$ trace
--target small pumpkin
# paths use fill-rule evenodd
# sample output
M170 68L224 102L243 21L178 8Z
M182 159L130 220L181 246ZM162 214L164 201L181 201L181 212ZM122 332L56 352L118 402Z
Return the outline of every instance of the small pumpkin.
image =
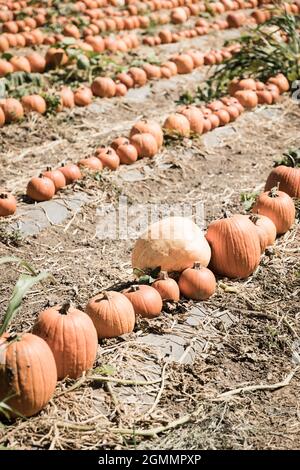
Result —
M126 143L121 145L117 148L116 152L119 157L122 164L131 164L135 162L138 158L138 152L135 146L129 143Z
M289 82L285 76L281 73L280 73L273 77L269 78L267 83L269 84L273 84L277 86L281 94L288 91L290 87Z
M189 106L185 106L178 109L178 112L187 118L189 122L191 131L198 134L202 134L203 130L203 115L201 111L196 106L188 105Z
M177 72L180 74L188 74L192 72L194 68L194 63L193 59L190 55L186 54L178 54L178 55L172 58L177 67Z
M124 144L129 144L130 142L128 138L124 137L119 137L115 139L114 140L111 144L111 149L112 147L115 151L119 148L118 147Z
M55 390L57 379L57 373L55 361L52 353L46 342L42 339L30 333L24 333L20 335L10 334L5 334L0 337L0 355L1 359L0 376L0 401L4 401L13 411L9 416L14 417L17 413L23 416L28 417L34 415L44 408L51 398Z
M167 272L177 271L182 272L185 268L193 266L195 261L200 260L203 266L207 266L210 259L211 251L201 229L188 218L180 217L165 218L149 226L136 242L132 254L132 267L144 271L156 269L158 267Z
M10 62L6 61L8 60L0 59L0 77L3 77L13 72L14 70L13 66Z
M24 110L22 105L19 100L12 98L6 98L8 99L1 100L1 101L0 105L2 109L5 116L5 122L9 123L21 120L24 116Z
M246 215L235 215L229 218L227 217L212 222L208 227L206 238L211 248L211 261L209 267L215 273L232 278L245 278L252 274L259 264L261 252L259 238L253 223L249 219Z
M258 98L256 92L251 90L239 90L234 93L234 97L240 102L243 107L248 108L254 108L257 106L258 102Z
M75 105L74 94L71 88L65 86L61 88L60 94L61 98L63 107L69 108L73 108Z
M290 229L293 224L295 220L295 206L293 201L289 195L283 191L279 191L276 186L269 191L264 192L259 195L252 210L253 213L259 213L260 215L264 215L270 218L274 223L276 227L277 234L284 234Z
M251 214L249 217L250 221L254 224L260 241L261 253L263 253L267 247L273 245L276 239L277 232L276 227L272 220L268 217L263 215L257 214Z
M134 81L132 77L127 73L123 72L122 72L118 74L116 78L122 83L126 86L127 89L132 88L134 85Z
M100 147L100 148L96 150L96 156L101 162L103 166L103 168L107 167L111 170L115 170L119 167L120 163L120 159L119 157L113 148L109 147Z
M96 329L99 339L117 337L132 332L135 324L135 312L132 303L122 293L111 291L106 291L90 299L86 307L86 312L92 320Z
M149 133L152 134L156 141L159 149L163 144L163 133L160 124L155 121L148 120L144 119L143 119L136 122L131 129L130 134L130 138L137 134L145 133Z
M39 95L35 94L31 95L23 96L21 100L22 105L25 112L35 112L39 114L44 114L46 111L47 106L46 103L45 99Z
M215 293L216 287L216 280L214 275L210 269L201 266L201 263L196 262L192 268L188 268L183 271L180 276L178 283L180 291L185 297L195 300L205 300Z
M133 80L135 88L136 87L140 87L144 86L147 82L147 77L146 73L142 68L136 67L132 67L128 70L128 74Z
M92 171L100 171L104 168L100 159L94 156L92 156L87 158L82 159L78 162L78 166L81 167L83 167Z
M280 190L286 193L291 197L300 198L300 168L289 167L281 165L272 170L267 179L265 187L265 191L271 190L275 186L278 184Z
M86 106L92 103L92 97L93 96L92 92L90 88L86 86L80 86L74 93L74 100L76 105L79 106Z
M0 217L4 217L9 216L14 214L16 210L16 201L15 197L11 194L7 192L0 189Z
M225 109L221 109L217 111L216 110L214 114L219 118L220 124L218 125L223 126L229 123L231 119L229 112Z
M13 56L10 60L11 65L13 66L14 72L18 71L30 73L31 71L31 67L29 62L27 58L26 57L18 56Z
M70 164L62 164L60 168L59 169L63 174L64 175L66 180L66 185L71 184L78 180L82 178L82 175L80 170L78 166L72 163L68 163Z
M115 96L116 92L116 85L114 81L111 78L107 77L97 77L93 82L91 86L92 93L96 96L104 98L104 97L111 98Z
M146 285L135 285L121 292L129 299L133 306L135 314L140 316L144 318L153 318L158 316L161 312L163 306L161 297L157 290L150 286Z
M51 307L43 311L39 314L38 319L33 328L33 333L46 341L52 352L55 360L58 378L60 380L66 377L74 379L79 377L85 371L91 369L96 358L98 342L97 333L90 317L85 313L67 304Z
M166 119L163 125L163 128L169 132L169 133L179 135L185 137L189 137L190 133L190 124L188 118L183 115L179 113L171 113Z
M45 69L46 65L46 61L45 58L38 53L36 52L32 52L26 56L27 59L30 64L31 68L31 72L36 73L43 73Z
M159 293L162 299L165 300L178 301L180 298L180 294L179 287L176 281L168 276L168 273L165 271L161 271L157 280L153 282L152 287L156 289Z
M155 156L158 151L158 148L157 141L153 135L149 133L142 133L138 134L134 134L131 138L130 141L132 145L136 148L138 155L139 158L150 158L154 156Z
M43 176L52 180L54 184L55 188L55 192L65 187L66 185L66 179L64 175L60 170L56 169L57 170L52 170L51 167L47 167L47 170L41 174Z
M116 86L116 91L115 96L121 97L126 95L128 90L127 91L127 87L122 83L117 83Z
M55 192L55 186L52 180L42 175L31 178L27 186L26 195L33 200L40 202L50 200L54 196Z
M161 78L161 74L160 67L147 63L143 65L143 69L146 73L148 79L151 80L157 79Z

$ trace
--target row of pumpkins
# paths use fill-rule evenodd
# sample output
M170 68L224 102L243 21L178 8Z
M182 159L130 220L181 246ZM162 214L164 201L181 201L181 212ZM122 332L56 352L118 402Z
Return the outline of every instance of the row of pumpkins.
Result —
M58 191L82 178L82 170L90 172L101 171L104 167L114 171L122 164L133 164L139 158L153 158L162 146L164 135L161 127L156 121L140 120L131 129L129 138L121 136L115 139L110 146L99 147L93 156L81 159L77 164L72 163L64 164L60 167L53 170L49 167L37 177L33 177L28 183L26 193L31 200L40 202L50 200ZM271 104L277 101L278 96L289 89L289 83L283 74L270 78L266 84L250 78L232 81L229 86L230 97L224 97L220 99L199 107L192 105L178 107L177 112L169 115L164 122L163 126L164 132L188 137L192 134L202 134L220 126L225 125L235 120L247 108L253 108L259 103ZM300 169L281 166L272 170L265 189L269 189L279 182L280 188L293 197L300 197ZM3 189L0 193L0 217L10 216L15 213L17 205L15 197Z
M46 405L53 395L57 381L66 377L77 378L85 371L93 367L97 351L98 339L116 337L133 331L136 317L155 318L162 312L163 300L179 301L180 294L187 298L198 300L208 299L216 290L215 274L232 278L245 278L252 274L259 264L261 255L267 247L274 243L277 235L283 234L293 225L295 217L295 207L293 201L289 195L275 187L259 195L250 215L235 215L214 221L209 225L205 236L200 228L189 219L178 217L167 218L149 226L145 233L136 241L132 254L132 265L135 272L145 273L160 267L161 271L159 278L151 285L136 284L121 292L111 291L103 292L90 299L84 313L68 304L51 307L40 313L31 333L18 334L6 333L0 338L0 401L5 400L12 410L11 417L18 415L31 416L37 413Z

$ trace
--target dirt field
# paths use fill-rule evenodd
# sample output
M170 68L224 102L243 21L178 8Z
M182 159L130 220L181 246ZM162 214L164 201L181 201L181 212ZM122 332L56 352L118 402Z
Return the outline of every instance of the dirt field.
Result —
M193 303L183 302L174 311L166 309L159 319L139 322L133 333L123 338L103 341L98 350L97 371L101 376L129 380L153 380L153 369L161 378L159 383L145 386L87 379L75 383L67 380L59 383L54 399L38 416L0 427L0 444L5 447L23 449L300 449L299 382L300 370L296 369L299 346L300 295L299 222L293 229L278 240L273 248L266 252L257 271L245 281L220 280L216 294L201 305L210 312L229 312L235 320L228 327L215 319L211 321L206 350L196 355L193 363L172 362L161 357L155 349L137 341L150 332L162 336L183 323ZM50 271L56 280L33 290L26 298L11 327L19 331L30 330L39 311L46 305L70 300L83 309L89 297L108 287L132 279L130 257L134 240L102 240L96 237L102 221L97 211L105 203L117 204L121 195L126 196L129 204L204 204L206 224L226 211L231 213L246 212L241 195L262 190L275 158L287 149L299 146L299 106L286 96L271 107L260 106L254 111L244 113L235 123L196 139L167 142L157 157L150 161L143 160L114 172L104 171L99 180L89 177L58 195L63 200L79 192L88 195L88 201L61 224L50 226L34 235L25 237L10 226L20 218L19 214L0 223L0 254L17 256L28 261L37 269ZM79 109L50 118L35 117L20 124L1 128L1 162L0 183L22 198L27 180L49 164L54 166L65 160L77 161L124 132L142 115L162 121L176 106L175 102L186 88L193 90L204 77L204 71L166 81L152 82L151 87L135 90L124 99L96 100L88 109ZM1 269L0 303L4 311L18 271L13 266L3 265ZM168 57L173 50L184 49L185 43L157 47L160 56ZM221 32L217 38L201 39L204 50L224 40ZM195 336L205 334L205 321L195 328ZM245 386L245 391L225 396L220 394ZM274 386L287 378L290 384L281 388ZM159 426L167 427L163 433L154 430ZM21 210L27 207L26 201L20 203Z

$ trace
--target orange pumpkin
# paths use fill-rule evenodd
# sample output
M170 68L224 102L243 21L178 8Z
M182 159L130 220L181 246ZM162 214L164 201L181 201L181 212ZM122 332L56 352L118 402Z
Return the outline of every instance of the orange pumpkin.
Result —
M210 267L212 271L218 274L232 278L245 278L252 274L259 264L261 252L259 239L254 225L247 216L241 215L235 215L229 218L225 218L214 221L208 226L206 237L210 245L212 253L211 258Z
M71 184L78 180L82 178L82 175L78 166L74 164L70 163L68 164L62 164L62 165L59 169L63 174L64 175L66 180L66 185Z
M27 59L29 63L31 68L31 72L36 73L43 73L45 69L46 65L46 61L45 58L38 53L36 52L32 52L26 56L26 60Z
M14 214L16 210L16 201L15 197L11 194L5 191L0 190L0 217L4 217L9 216Z
M158 148L157 141L153 135L149 133L142 133L138 134L134 134L131 138L130 141L132 145L136 148L138 155L139 158L150 158L154 156L155 156L158 151Z
M20 335L10 334L5 334L0 337L0 354L1 358L0 377L0 401L4 401L15 413L10 413L12 418L17 414L28 417L34 415L44 408L51 398L54 392L57 381L57 373L55 361L52 353L46 342L42 339L30 333L24 333Z
M79 106L86 106L90 104L91 104L93 95L91 89L86 86L80 86L74 93L74 100L76 105Z
M135 324L135 314L133 306L129 300L122 293L111 291L106 291L90 299L86 307L86 312L92 320L96 329L99 339L106 338L111 338L123 335L132 332Z
M120 146L124 144L128 144L130 143L128 138L124 137L119 137L115 139L114 140L111 144L111 148L114 148L112 149L117 150L119 146Z
M14 70L13 66L10 62L6 61L8 60L0 59L0 77L3 77L13 72Z
M267 247L273 245L276 239L277 232L276 227L272 220L268 217L258 214L252 214L248 217L255 226L257 233L259 237L261 249L261 253L263 253Z
M61 171L59 170L52 170L51 167L47 167L47 170L41 174L45 177L53 181L55 188L55 192L65 187L66 185L66 181L65 177Z
M96 157L93 156L79 160L78 165L80 167L82 167L92 171L101 171L103 168L102 162Z
M8 122L7 123L21 120L24 116L24 112L22 104L17 99L11 98L6 98L8 99L1 100L0 105L2 109L5 116L5 122Z
M149 133L152 134L155 139L157 143L158 148L160 148L163 144L163 133L161 127L157 122L149 120L143 119L134 124L134 125L131 129L130 134L130 138L137 134L145 133Z
M202 134L203 130L203 115L201 111L195 106L189 105L187 106L179 107L178 112L187 118L189 122L190 126L190 130L198 134Z
M119 157L113 148L109 147L102 147L96 150L96 156L101 162L103 166L103 168L107 167L111 170L115 170L119 167L120 163L120 161Z
M276 85L279 89L280 93L283 93L288 91L290 87L289 84L289 82L285 76L281 73L279 74L278 74L274 77L269 78L267 83Z
M300 198L300 168L287 167L283 165L280 165L272 170L267 179L265 187L265 191L270 190L278 184L280 190L286 193L291 197Z
M132 304L136 315L139 315L144 318L153 318L158 316L161 312L163 306L161 297L157 290L150 286L146 285L134 285L127 289L122 292L129 300Z
M253 208L252 207L252 212L269 217L274 223L276 227L277 234L284 234L290 229L293 224L295 220L295 206L293 201L290 196L286 193L277 189L277 186L268 191L264 192L259 195Z
M171 59L173 60L177 67L177 72L180 74L187 74L192 72L194 68L194 62L191 56L187 54L180 54Z
M162 299L165 300L178 301L180 298L180 294L179 287L176 281L168 276L168 273L165 271L161 271L159 277L156 281L153 282L152 287L156 289L159 293Z
M122 164L131 164L135 162L138 158L138 154L137 150L135 146L129 143L126 143L121 145L117 148L116 152L119 157Z
M93 82L91 86L92 93L96 96L104 98L105 97L110 98L116 95L116 85L114 81L111 78L107 77L97 77Z
M234 97L240 102L243 107L248 108L253 108L257 106L258 102L258 98L256 92L251 90L239 90L234 93Z
M74 94L71 88L65 86L61 88L60 94L61 98L63 107L69 108L73 108L75 105Z
M171 134L179 135L185 137L189 137L190 133L190 125L189 121L184 115L177 113L171 113L166 119L163 125L164 130L165 129Z
M185 297L195 300L205 300L215 293L216 287L216 280L214 274L208 268L202 267L200 263L195 263L193 268L188 268L181 273L178 283L180 291Z
M25 112L36 112L40 114L44 114L46 111L46 102L43 97L40 96L36 94L37 95L29 95L22 97L21 102L23 106Z
M147 76L145 71L141 68L135 67L131 67L128 72L128 75L132 78L135 87L140 87L144 86L147 82Z
M67 377L74 379L79 377L85 371L91 369L96 358L98 342L97 333L90 317L85 313L77 309L70 306L70 304L66 304L62 306L58 305L49 308L43 311L39 314L38 319L33 328L33 333L45 340L52 352L55 360L57 371L58 379L63 379Z
M52 180L42 175L32 178L28 183L27 187L26 194L32 200L40 202L50 200L54 196L55 192L55 186Z

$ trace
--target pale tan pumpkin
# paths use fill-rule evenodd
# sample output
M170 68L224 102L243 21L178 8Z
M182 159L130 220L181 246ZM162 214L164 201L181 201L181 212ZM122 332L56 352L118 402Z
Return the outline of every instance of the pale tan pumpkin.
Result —
M181 217L170 217L154 223L147 228L147 229L136 242L132 254L132 266L142 271L161 267L161 270L169 272L176 271L180 272L189 267L192 267L195 261L200 261L202 266L207 266L210 260L211 251L202 231L194 222L187 218Z

